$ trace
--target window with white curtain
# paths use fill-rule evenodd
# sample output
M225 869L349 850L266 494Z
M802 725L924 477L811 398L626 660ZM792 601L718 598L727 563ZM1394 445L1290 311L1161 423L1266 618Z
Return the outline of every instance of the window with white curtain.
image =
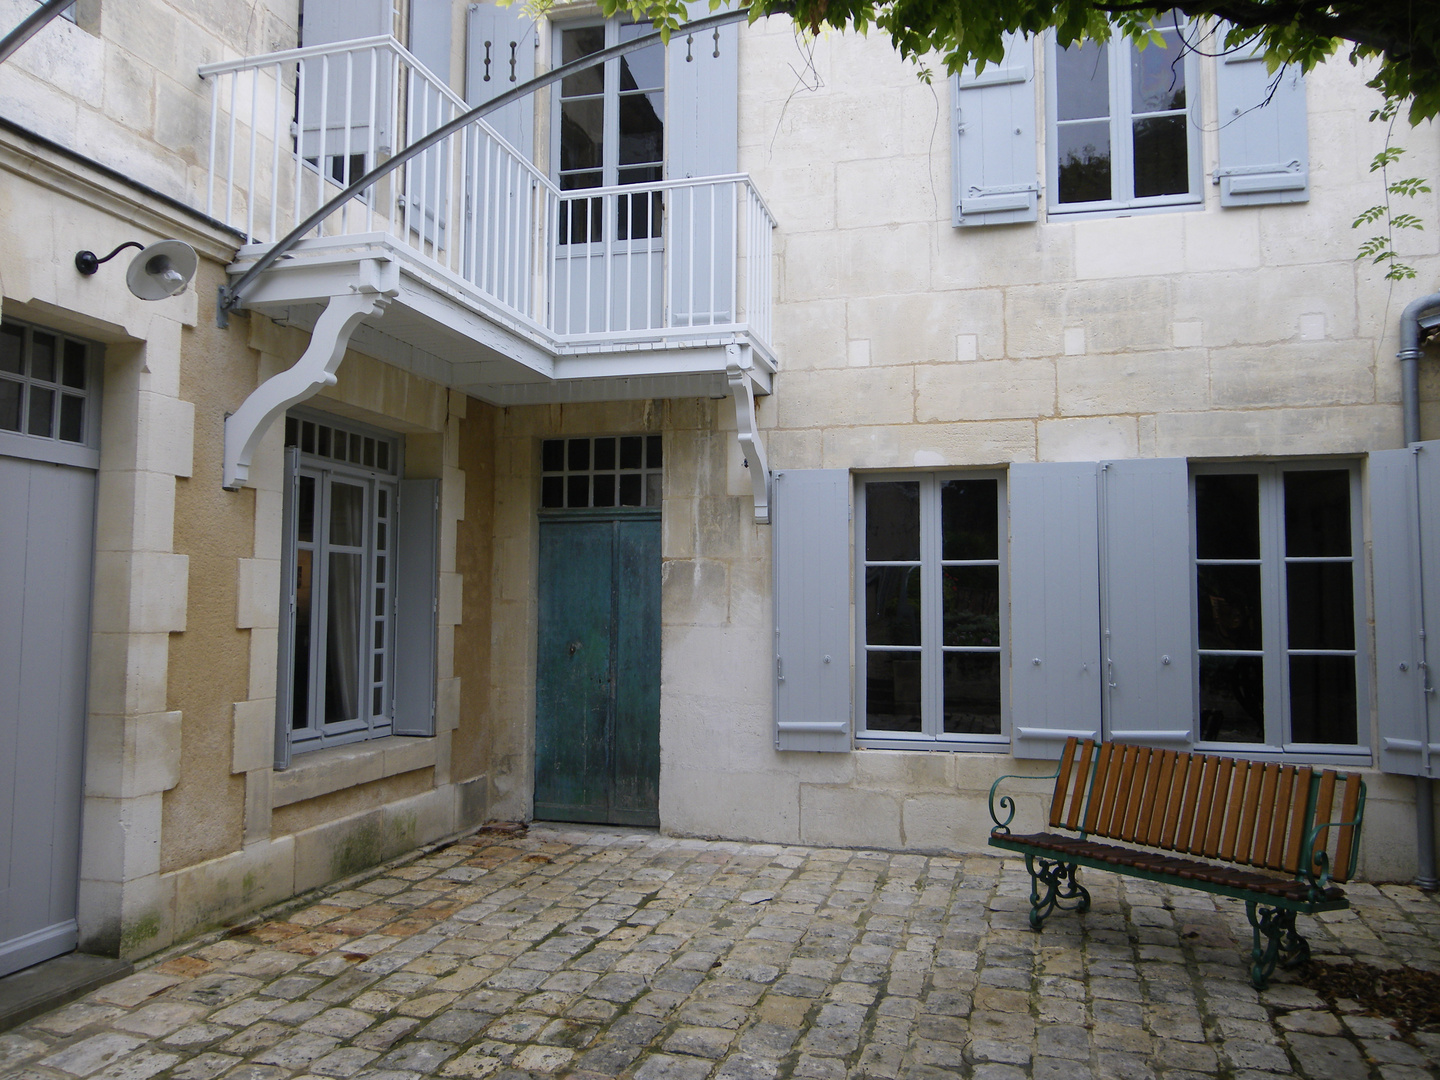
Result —
M294 611L288 662L293 680L290 698L289 741L296 751L390 734L392 710L396 513L400 450L398 437L328 419L292 415L286 419L286 446L299 450L299 467L292 482Z

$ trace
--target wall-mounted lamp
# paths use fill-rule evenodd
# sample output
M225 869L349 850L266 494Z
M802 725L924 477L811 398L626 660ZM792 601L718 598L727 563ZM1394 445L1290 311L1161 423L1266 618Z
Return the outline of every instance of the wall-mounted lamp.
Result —
M103 257L98 257L90 250L78 251L74 260L77 271L86 276L95 275L100 265L115 257L121 251L132 247L143 249L132 259L126 274L127 285L133 294L144 301L162 299L182 292L193 278L198 268L198 257L192 246L177 240L164 240L146 247L137 242L125 242Z

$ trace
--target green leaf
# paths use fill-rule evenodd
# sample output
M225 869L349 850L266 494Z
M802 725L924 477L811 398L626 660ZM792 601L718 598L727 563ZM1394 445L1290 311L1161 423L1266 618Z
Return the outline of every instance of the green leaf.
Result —
M1385 215L1386 208L1382 205L1377 205L1369 208L1362 212L1352 223L1352 228L1358 228L1364 225L1371 224Z

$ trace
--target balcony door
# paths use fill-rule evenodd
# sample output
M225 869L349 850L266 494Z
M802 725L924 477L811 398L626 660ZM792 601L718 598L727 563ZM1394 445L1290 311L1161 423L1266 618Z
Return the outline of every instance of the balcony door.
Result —
M663 194L653 186L664 178L666 49L658 42L563 79L558 97L554 158L562 199L559 210L554 312L557 331L563 334L614 334L662 326L663 296ZM556 64L572 62L650 32L650 25L612 22L556 27Z

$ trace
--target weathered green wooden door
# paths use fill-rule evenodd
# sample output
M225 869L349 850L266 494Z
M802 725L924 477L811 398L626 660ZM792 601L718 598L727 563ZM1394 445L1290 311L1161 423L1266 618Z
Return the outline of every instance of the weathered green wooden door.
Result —
M658 826L660 643L660 519L659 510L573 511L543 516L540 523L539 624L534 815L536 819Z

